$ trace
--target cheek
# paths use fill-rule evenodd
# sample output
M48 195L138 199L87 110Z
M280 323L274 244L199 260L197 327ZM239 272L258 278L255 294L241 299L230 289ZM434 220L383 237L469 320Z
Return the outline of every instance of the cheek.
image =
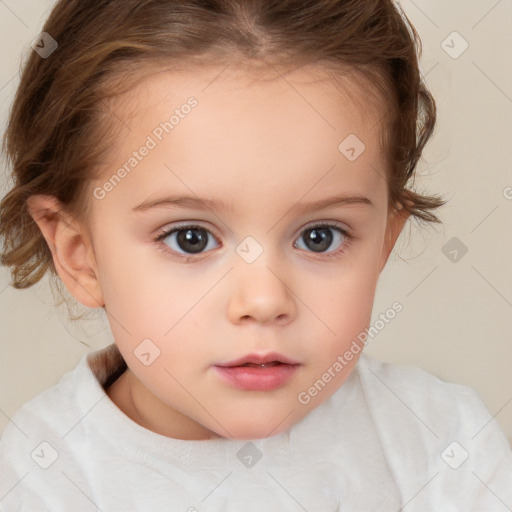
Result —
M311 329L312 334L309 340L309 350L311 355L310 368L301 383L301 389L309 400L309 406L313 408L331 396L345 381L352 371L364 349L364 343L367 329L370 323L375 289L375 279L369 274L357 275L353 273L345 278L340 278L325 288L323 296L317 296L316 314L322 320L314 323L322 328Z
M320 282L308 279L308 284L297 295L306 298L308 307L322 319L337 333L342 325L345 329L351 326L361 326L370 320L378 278L378 274L372 265L368 265L360 259L359 262L351 262L350 266L345 267L341 265L339 269L331 272L329 278Z
M304 298L308 308L314 315L309 342L313 342L316 346L314 350L318 365L318 371L323 372L335 362L338 356L342 355L356 343L354 352L358 352L357 345L362 346L361 337L370 324L378 275L372 268L370 262L360 258L351 261L350 267L340 267L339 272L332 272L330 280L323 280L319 287L312 281L297 294ZM357 359L355 354L353 360L346 365L348 372ZM337 381L344 377L338 376Z
M131 342L135 343L139 340L156 335L162 331L163 327L154 324L159 318L165 322L162 312L166 307L172 311L172 307L167 296L167 305L164 299L163 286L155 272L146 262L133 242L129 243L121 237L112 236L109 241L103 241L103 245L98 244L97 259L100 283L109 322L116 340L131 338Z
M135 366L139 364L133 356L143 342L147 344L150 352L153 350L159 353L159 362L171 367L176 360L195 360L202 353L198 349L207 334L209 323L202 321L215 304L208 300L200 301L202 297L208 294L211 283L203 278L192 280L188 272L171 271L170 266L158 263L149 266L147 255L138 254L132 249L120 265L117 255L123 252L122 244L116 244L116 252L112 251L103 259L101 266L104 277L102 285L109 323L114 337L127 362L131 361Z

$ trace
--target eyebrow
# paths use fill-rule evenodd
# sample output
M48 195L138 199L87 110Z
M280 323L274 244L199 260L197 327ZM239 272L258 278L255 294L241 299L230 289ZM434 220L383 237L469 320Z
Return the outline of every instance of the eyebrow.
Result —
M219 200L215 200L197 197L176 195L147 200L132 209L135 212L145 212L152 209L169 207L178 208L185 208L203 210L235 212L234 204ZM358 204L362 205L375 206L369 198L362 196L346 194L341 194L314 201L307 203L299 202L292 206L289 211L301 213L319 211L329 207L351 205Z

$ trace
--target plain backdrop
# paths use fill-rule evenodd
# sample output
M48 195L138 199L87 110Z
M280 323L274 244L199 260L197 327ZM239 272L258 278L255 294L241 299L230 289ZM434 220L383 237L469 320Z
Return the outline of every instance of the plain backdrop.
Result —
M403 305L403 310L368 342L367 352L385 361L418 366L445 380L466 385L475 389L512 443L512 193L512 2L505 0L404 0L401 4L421 36L423 44L422 72L437 101L439 124L419 166L416 185L419 190L443 195L450 200L438 213L444 225L422 228L416 221L408 222L379 280L371 325L397 300ZM65 307L55 308L47 279L31 289L16 290L10 286L8 270L0 267L0 431L21 404L58 381L62 374L71 370L86 352L105 346L113 341L106 319L98 310L92 310L89 320L69 322ZM54 2L39 0L1 0L0 5L0 122L3 132L8 113L19 79L20 62L38 34ZM7 170L2 163L2 196L8 188Z

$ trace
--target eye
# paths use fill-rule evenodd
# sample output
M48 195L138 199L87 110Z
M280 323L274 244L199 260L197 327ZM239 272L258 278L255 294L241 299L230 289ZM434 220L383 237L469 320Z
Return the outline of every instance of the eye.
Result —
M325 253L334 243L335 247L333 251L328 251L326 255L331 256L339 254L343 252L347 249L352 237L347 233L349 232L334 224L325 223L311 226L305 230L298 240L299 242L304 241L304 245L306 246L306 250L310 250L316 253ZM294 248L300 244L295 243Z
M163 232L157 236L155 242L162 242L173 251L184 255L199 254L205 250L214 248L211 243L214 239L210 232L201 226L191 225L178 225L173 228Z
M189 259L190 256L198 255L216 247L216 240L209 230L199 225L180 224L164 230L156 236L155 241L159 247L166 252ZM300 242L304 245L307 251L321 254L325 257L332 257L339 256L347 250L354 236L336 224L322 223L311 226L304 230L298 240L293 246L302 249ZM334 250L327 251L334 244Z

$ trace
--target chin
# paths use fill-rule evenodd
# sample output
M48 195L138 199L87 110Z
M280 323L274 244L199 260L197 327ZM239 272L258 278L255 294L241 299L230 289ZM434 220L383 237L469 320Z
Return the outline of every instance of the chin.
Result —
M277 430L270 432L268 428L243 427L234 431L230 429L230 438L238 440L252 440L261 439L278 435L287 429L283 428L280 428Z
M240 440L250 440L261 439L278 435L292 427L291 421L281 422L279 421L271 422L267 419L263 418L258 422L252 418L247 416L243 419L238 419L237 421L230 423L229 422L223 423L230 434L219 432L217 433L223 437Z

